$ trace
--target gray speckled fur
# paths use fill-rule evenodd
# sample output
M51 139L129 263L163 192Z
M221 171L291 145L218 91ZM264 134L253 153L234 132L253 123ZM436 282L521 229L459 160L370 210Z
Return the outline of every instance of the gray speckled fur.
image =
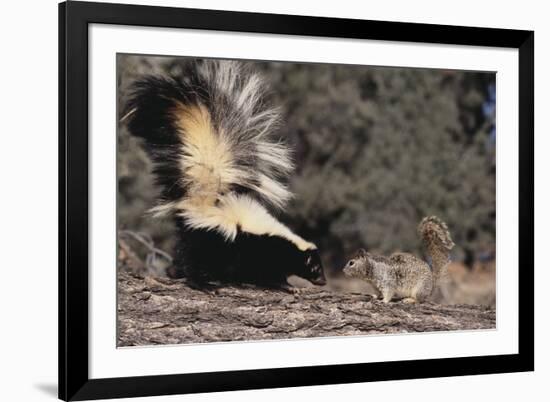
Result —
M444 273L448 264L450 251L454 245L447 227L445 223L436 217L432 216L423 219L418 226L418 233L423 241L427 254L431 257L433 269L423 260L409 253L393 253L388 257L369 253L361 248L356 254L346 265L343 271L347 277L363 279L373 285L384 302L388 302L395 297L404 298L404 301L413 303L425 301L432 293L440 278Z

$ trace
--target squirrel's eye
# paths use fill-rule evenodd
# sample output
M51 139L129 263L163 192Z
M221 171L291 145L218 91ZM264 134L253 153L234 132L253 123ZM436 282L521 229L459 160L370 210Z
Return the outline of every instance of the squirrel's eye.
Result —
M350 267L354 266L354 261L350 261L349 264Z

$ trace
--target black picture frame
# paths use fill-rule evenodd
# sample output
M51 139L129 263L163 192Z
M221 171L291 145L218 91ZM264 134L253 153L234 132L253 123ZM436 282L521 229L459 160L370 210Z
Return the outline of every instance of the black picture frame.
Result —
M534 38L534 32L517 30L374 21L190 9L135 5L108 4L72 1L59 4L59 398L66 400L81 400L298 386L528 371L534 370ZM88 217L88 25L93 23L123 25L200 29L221 31L313 36L514 48L519 50L519 257L519 342L517 354L476 357L469 357L254 370L98 379L89 379L88 270L89 253Z

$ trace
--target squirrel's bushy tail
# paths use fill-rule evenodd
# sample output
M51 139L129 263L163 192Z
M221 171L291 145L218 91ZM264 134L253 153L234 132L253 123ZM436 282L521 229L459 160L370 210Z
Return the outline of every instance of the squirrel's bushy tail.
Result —
M430 258L432 262L432 267L434 275L434 282L438 283L441 277L445 275L446 268L449 262L450 252L455 244L452 239L446 223L437 217L435 216L427 216L422 219L418 226L418 233L424 245L427 254Z

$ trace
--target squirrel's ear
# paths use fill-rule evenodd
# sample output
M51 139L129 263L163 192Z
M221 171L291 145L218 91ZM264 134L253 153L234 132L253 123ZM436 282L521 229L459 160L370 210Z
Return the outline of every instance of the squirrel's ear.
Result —
M367 255L367 251L363 248L360 248L357 252L357 254L356 252L357 257L365 257Z

